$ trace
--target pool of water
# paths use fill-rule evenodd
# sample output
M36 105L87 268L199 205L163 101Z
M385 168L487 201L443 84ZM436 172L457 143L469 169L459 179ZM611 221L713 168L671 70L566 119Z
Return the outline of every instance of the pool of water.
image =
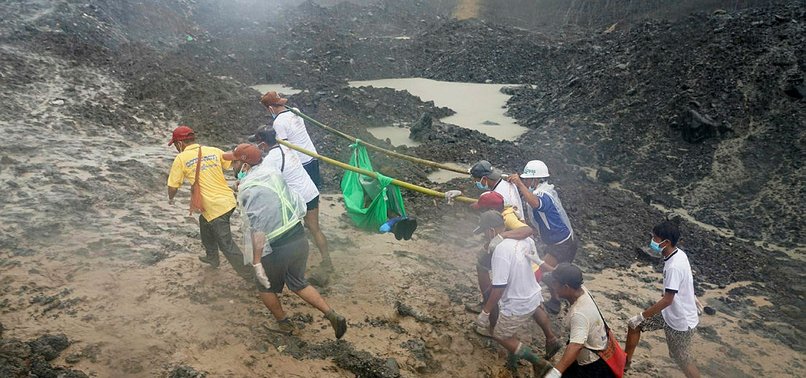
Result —
M433 182L440 183L445 183L453 179L458 178L469 178L470 176L465 173L461 173L445 170L439 169L428 175L428 179ZM447 166L465 171L468 170L468 167L461 166L457 164L450 162L441 163Z
M516 120L505 115L505 105L510 96L500 92L502 88L514 85L448 82L419 78L400 78L363 81L352 81L348 84L353 87L369 86L379 88L392 88L398 90L405 90L425 101L434 101L436 106L447 107L454 110L457 114L439 119L443 122L478 131L500 140L513 140L525 133L528 129L517 124Z
M401 146L403 145L411 147L415 147L420 145L420 143L409 138L410 131L408 127L390 126L385 126L381 127L376 127L368 128L367 131L371 133L374 137L383 140L389 139L391 144L395 146Z

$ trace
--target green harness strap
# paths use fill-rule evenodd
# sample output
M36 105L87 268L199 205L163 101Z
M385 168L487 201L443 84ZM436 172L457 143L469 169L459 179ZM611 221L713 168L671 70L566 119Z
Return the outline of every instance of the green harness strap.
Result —
M399 212L400 216L406 216L403 200L399 187L390 184L394 179L375 172L366 149L359 141L349 146L353 151L349 165L377 173L377 182L381 188L378 193L365 208L365 201L366 192L362 182L376 181L372 178L352 171L346 171L341 182L341 188L348 215L359 228L377 231L380 226L387 221L389 209Z

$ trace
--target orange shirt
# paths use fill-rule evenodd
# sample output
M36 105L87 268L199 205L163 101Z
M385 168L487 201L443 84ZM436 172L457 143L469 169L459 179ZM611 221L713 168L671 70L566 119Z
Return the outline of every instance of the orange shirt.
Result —
M205 210L202 214L207 221L211 221L236 207L235 197L224 176L223 170L231 167L231 161L222 160L223 151L215 147L203 146L202 151L202 163L199 180L202 198L202 203ZM176 156L171 168L167 183L168 187L179 188L184 181L191 184L195 181L196 167L196 161L198 160L199 144L191 144Z

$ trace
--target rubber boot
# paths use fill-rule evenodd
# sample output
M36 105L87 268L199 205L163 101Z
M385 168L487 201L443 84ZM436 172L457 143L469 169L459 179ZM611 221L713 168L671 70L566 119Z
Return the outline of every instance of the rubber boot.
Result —
M515 378L521 377L520 376L518 372L518 363L519 359L515 354L511 353L508 352L506 361L505 366L509 371L511 376Z
M325 314L325 318L329 320L333 329L334 329L336 338L339 339L344 335L347 329L347 323L345 318L337 313L332 309L327 313Z
M543 377L552 367L548 362L542 359L533 352L529 346L522 344L515 354L517 358L526 360L532 364L535 377Z
M198 259L202 262L209 265L213 268L218 268L220 264L220 262L217 255L213 256L207 255L205 256L199 256Z
M291 320L287 317L276 322L278 323L279 330L288 335L291 335L297 331L297 330L296 326L291 322Z

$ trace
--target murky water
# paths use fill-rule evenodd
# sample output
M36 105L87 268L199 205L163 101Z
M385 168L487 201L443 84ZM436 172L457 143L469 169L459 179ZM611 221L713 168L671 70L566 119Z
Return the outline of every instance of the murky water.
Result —
M398 90L405 90L425 101L433 100L436 106L448 107L457 113L441 119L442 122L453 124L465 128L476 130L494 138L502 140L513 140L529 130L517 124L515 120L505 115L505 105L510 96L500 92L502 88L513 85L448 82L419 78L403 78L401 79L387 79L363 81L352 81L348 84L353 87L369 86L376 87L392 88Z
M352 81L348 84L353 87L369 86L379 88L390 88L411 93L425 101L434 101L435 105L452 109L456 114L440 119L440 121L461 127L476 130L499 140L513 140L529 130L517 124L516 120L505 115L506 103L510 96L501 92L502 88L514 85L448 82L419 78L400 78L363 81ZM382 140L389 139L394 146L416 146L420 144L408 138L409 128L391 125L367 129L375 137ZM280 84L263 84L250 87L262 93L272 90L276 91L282 95L289 96L302 91Z
M373 136L381 140L389 139L390 143L395 146L399 146L403 145L413 147L420 145L420 143L409 138L410 131L408 127L390 126L384 126L382 127L375 127L367 129Z
M445 170L439 169L428 175L428 179L433 182L440 183L444 183L456 178L466 178L470 177L466 174ZM463 170L467 170L469 168L450 162L441 163L450 167Z

